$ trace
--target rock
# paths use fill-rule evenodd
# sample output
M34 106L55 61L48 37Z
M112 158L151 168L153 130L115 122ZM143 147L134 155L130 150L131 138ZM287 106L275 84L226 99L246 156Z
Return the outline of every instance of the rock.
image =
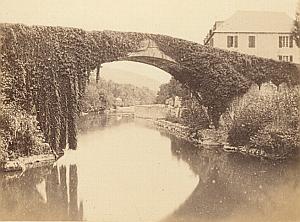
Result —
M1 162L0 163L0 171L8 172L17 171L25 171L27 167L28 168L39 167L48 164L53 163L56 159L54 155L53 154L49 154L47 155L35 155L27 157L19 157L18 159L12 160L5 160Z
M224 151L229 152L236 152L240 150L236 147L232 146L224 145L223 148Z

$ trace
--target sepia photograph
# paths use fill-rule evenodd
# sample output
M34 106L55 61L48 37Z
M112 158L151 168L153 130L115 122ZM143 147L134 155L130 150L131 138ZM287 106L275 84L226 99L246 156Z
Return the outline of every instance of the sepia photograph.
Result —
M77 221L100 222L300 222L300 0L14 0L0 0L0 221Z

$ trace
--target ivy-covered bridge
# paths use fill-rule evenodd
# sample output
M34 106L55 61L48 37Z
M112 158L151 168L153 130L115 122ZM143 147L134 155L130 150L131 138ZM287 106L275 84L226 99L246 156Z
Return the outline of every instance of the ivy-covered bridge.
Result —
M208 47L192 42L168 36L129 32L95 31L89 32L74 28L31 26L16 24L1 24L0 29L0 39L1 71L0 75L1 89L7 103L13 103L30 114L36 115L38 121L47 141L54 150L61 151L68 143L70 149L77 149L77 121L80 110L80 99L84 93L91 71L97 69L98 76L101 64L108 62L123 60L141 62L155 66L169 73L191 90L201 103L208 108L209 117L217 127L220 116L226 111L233 99L246 93L252 84L259 84L271 81L277 86L284 82L290 85L300 84L298 68L293 64L249 56Z

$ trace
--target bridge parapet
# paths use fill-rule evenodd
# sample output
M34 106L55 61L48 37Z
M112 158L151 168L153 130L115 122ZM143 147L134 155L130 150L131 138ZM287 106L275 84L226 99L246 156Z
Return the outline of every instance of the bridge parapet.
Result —
M162 52L154 41L150 39L146 39L140 42L140 47L136 52L130 53L128 55L129 59L131 57L149 57L161 59L170 61L172 62L176 62L174 59L168 56L163 52Z

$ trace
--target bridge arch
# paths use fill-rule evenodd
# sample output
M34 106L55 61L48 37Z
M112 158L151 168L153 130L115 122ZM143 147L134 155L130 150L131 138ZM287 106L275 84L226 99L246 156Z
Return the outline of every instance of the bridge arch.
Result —
M299 84L299 72L294 64L259 58L207 47L193 42L162 35L129 32L97 31L89 32L74 28L34 26L28 26L17 24L0 24L0 31L1 79L1 88L7 103L15 103L19 107L32 115L36 115L46 139L54 150L61 150L68 144L70 149L77 149L77 121L80 108L78 102L84 92L91 70L97 69L103 63L115 61L134 61L153 65L169 73L182 83L187 86L198 95L199 101L208 108L212 120L217 123L221 115L235 97L245 94L252 84L260 84L270 81L277 85L285 82L289 85Z

